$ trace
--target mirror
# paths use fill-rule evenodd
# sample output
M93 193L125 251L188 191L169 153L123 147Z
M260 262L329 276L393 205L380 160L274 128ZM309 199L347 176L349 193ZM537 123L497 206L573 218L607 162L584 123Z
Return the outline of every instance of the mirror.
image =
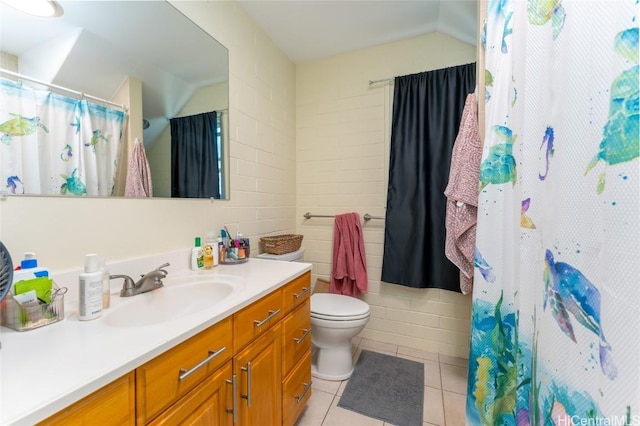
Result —
M128 124L125 130L125 141L131 148L136 137L142 140L151 169L154 197L171 197L171 140L170 119L216 111L219 117L219 176L222 198L228 199L229 190L228 91L228 50L169 3L165 1L61 1L64 12L62 16L54 18L33 17L0 3L0 67L27 77L128 106ZM117 98L124 85L130 86L132 95L125 103ZM42 90L47 88L22 79L22 83ZM52 88L54 92L72 96Z

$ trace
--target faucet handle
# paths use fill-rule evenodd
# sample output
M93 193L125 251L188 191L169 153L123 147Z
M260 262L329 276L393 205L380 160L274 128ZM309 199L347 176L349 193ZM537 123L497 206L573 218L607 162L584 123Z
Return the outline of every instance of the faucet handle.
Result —
M109 279L123 278L124 280L123 286L120 293L121 297L125 297L134 295L135 289L135 284L132 278L127 275L118 274L116 275L109 275Z
M159 266L155 269L155 271L159 271L163 272L165 276L169 273L168 272L165 268L171 265L167 262Z

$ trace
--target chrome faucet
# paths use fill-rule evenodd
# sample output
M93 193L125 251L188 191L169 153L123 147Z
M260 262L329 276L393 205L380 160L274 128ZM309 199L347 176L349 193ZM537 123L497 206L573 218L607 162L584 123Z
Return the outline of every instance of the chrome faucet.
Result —
M124 283L120 293L120 297L128 297L148 292L163 287L162 279L163 279L167 276L168 272L165 268L170 265L170 263L166 263L142 276L135 284L131 276L118 274L109 276L110 279L122 278L124 279Z

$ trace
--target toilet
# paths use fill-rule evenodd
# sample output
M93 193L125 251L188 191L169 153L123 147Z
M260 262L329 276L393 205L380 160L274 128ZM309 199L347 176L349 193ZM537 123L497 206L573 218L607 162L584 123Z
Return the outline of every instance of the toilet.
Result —
M310 297L312 349L312 376L325 380L338 381L348 379L352 374L354 367L351 339L360 333L368 322L370 315L370 308L367 303L357 298L344 295L325 293L315 293ZM256 257L263 259L303 262L304 248L297 251L281 255L261 254Z
M354 367L351 339L361 332L369 320L370 314L370 308L367 303L357 298L344 295L325 293L316 293L311 296L311 317L312 343L314 351L312 361L312 376L325 380L338 381L348 379L352 374Z

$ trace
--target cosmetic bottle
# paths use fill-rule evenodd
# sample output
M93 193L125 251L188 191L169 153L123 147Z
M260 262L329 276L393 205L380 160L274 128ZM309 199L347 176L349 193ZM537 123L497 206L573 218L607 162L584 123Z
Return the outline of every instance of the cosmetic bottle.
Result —
M203 269L209 270L216 266L217 262L214 263L214 251L218 252L217 251L217 242L215 236L215 232L208 232L203 249Z
M192 249L191 256L191 270L199 270L203 269L204 263L203 255L203 251L201 245L201 241L200 237L195 237L195 245Z
M109 271L107 267L105 258L101 257L99 261L100 269L101 274L102 272L102 299L103 309L106 309L110 307L110 284Z
M38 262L33 252L24 252L24 259L20 263L20 269L13 271L12 286L16 286L14 284L20 281L49 276L49 272L48 268L38 266Z
M213 267L219 266L220 258L219 245L220 239L216 237L215 232L212 236L212 242L213 262Z
M79 274L79 319L83 321L97 318L102 315L102 308L103 304L102 300L103 274L100 270L97 254L87 254L85 257L84 272Z
M245 257L245 251L244 242L242 234L238 232L236 235L236 254L239 260L240 259L244 259Z
M223 241L222 237L218 237L218 250L219 254L218 258L220 264L226 261L226 248ZM220 231L223 232L225 231Z

